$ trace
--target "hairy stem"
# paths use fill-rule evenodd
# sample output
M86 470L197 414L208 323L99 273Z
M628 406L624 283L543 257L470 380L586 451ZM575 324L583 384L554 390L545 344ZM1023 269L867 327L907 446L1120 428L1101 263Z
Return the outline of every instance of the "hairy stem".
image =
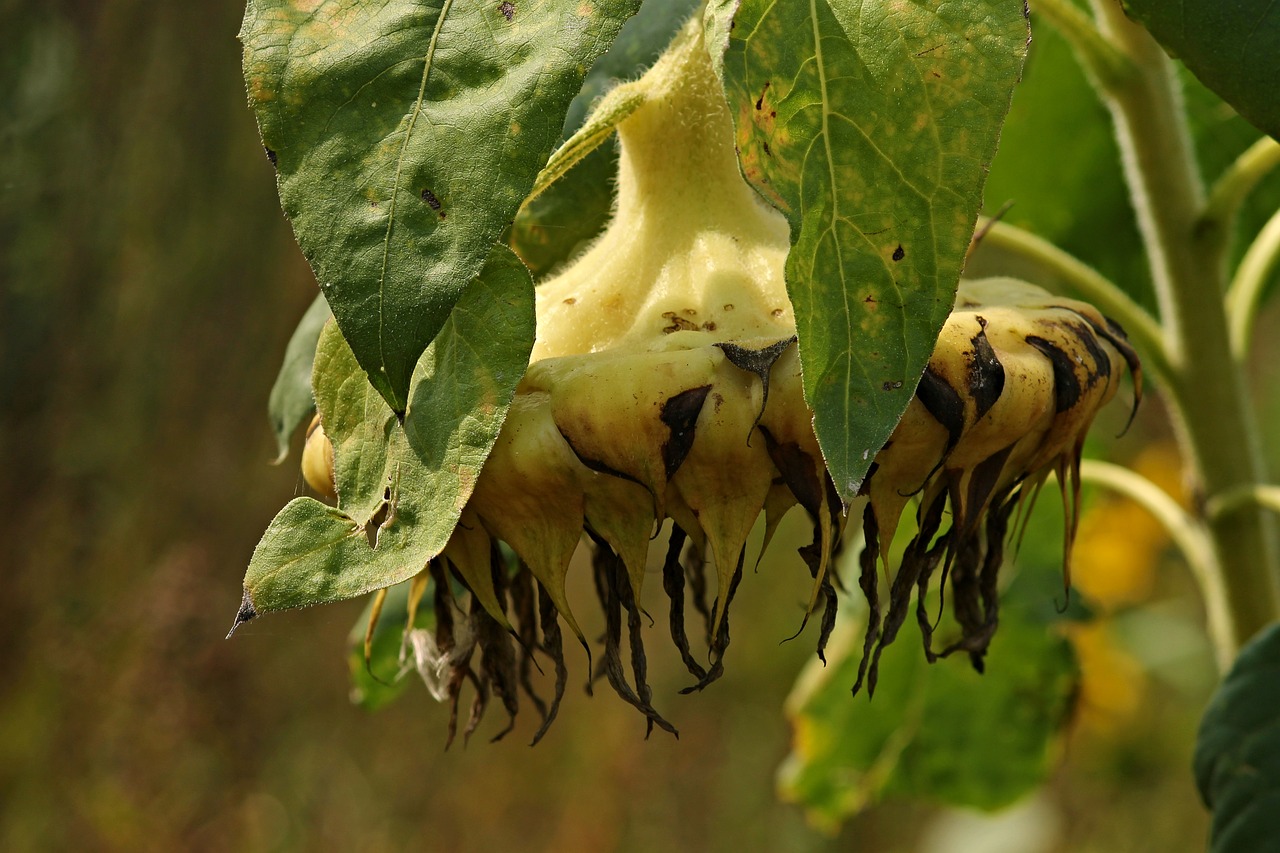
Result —
M1105 90L1121 87L1138 72L1127 55L1099 30L1095 22L1070 0L1036 0L1029 5L1032 14L1042 17L1058 30L1069 43L1079 62L1093 80L1095 85Z
M1092 0L1102 34L1129 56L1138 73L1103 93L1115 123L1126 176L1151 268L1173 374L1167 388L1181 421L1181 439L1198 479L1196 492L1201 500L1265 479L1256 420L1242 373L1232 354L1225 307L1225 266L1213 243L1198 224L1205 197L1191 146L1174 67L1152 36L1125 16L1118 0ZM1219 649L1220 657L1233 655L1238 647L1277 616L1277 563L1270 520L1257 506L1244 506L1208 520L1231 618L1230 649Z

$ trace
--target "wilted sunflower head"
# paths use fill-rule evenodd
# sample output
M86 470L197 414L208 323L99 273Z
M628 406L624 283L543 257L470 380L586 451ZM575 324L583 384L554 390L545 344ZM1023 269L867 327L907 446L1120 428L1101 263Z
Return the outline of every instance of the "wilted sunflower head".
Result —
M592 654L565 593L571 558L585 538L605 626L602 657L592 670L661 729L676 731L653 707L641 629L648 551L659 540L670 635L698 691L720 676L729 639L730 608L745 566L747 537L763 512L766 548L782 516L798 503L812 524L812 542L799 551L813 578L807 616L821 609L817 646L820 657L835 621L838 601L829 566L842 541L847 514L825 467L804 398L794 320L782 273L790 239L786 220L762 202L740 177L724 94L700 45L667 53L642 81L644 104L621 123L617 211L606 232L569 267L538 288L538 336L527 372L451 539L411 584L406 645L419 669L453 707L452 738L462 686L472 682L476 696L465 731L474 730L491 692L514 718L523 691L543 716L535 742L554 718L567 681L560 623ZM998 621L997 579L1011 517L1056 472L1066 507L1067 557L1075 527L1080 451L1086 430L1100 407L1114 395L1126 364L1140 389L1139 365L1121 330L1091 307L1010 279L964 282L912 402L865 478L859 585L870 608L858 681L874 691L879 653L899 634L915 589L917 617L929 659L963 649L979 669ZM925 600L934 575L949 591L959 635L935 653ZM309 483L332 495L333 450L314 424L302 463ZM896 567L887 558L902 513L914 502L918 529ZM530 669L539 653L555 665L555 697L545 703L532 688ZM694 653L685 623L690 605L708 653ZM415 628L415 615L429 593L435 629ZM883 608L879 571L891 579Z

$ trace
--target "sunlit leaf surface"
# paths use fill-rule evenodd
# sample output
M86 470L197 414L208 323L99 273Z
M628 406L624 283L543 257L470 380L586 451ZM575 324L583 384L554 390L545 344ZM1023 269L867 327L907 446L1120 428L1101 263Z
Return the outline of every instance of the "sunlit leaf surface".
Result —
M591 65L639 3L632 0L507 0L491 3L328 0L252 0L242 30L245 75L265 147L278 172L281 201L358 363L395 412L405 411L413 367L515 213L560 134L565 111Z
M446 544L499 430L517 384L527 364L534 321L532 284L527 271L507 248L498 247L482 273L465 292L442 331L417 364L403 424L368 382L338 329L332 323L322 332L315 361L315 397L326 433L334 445L339 505L334 508L309 497L294 498L274 519L256 549L245 577L245 590L254 613L304 606L347 598L394 584L418 573Z
M788 288L796 313L807 398L815 412L815 428L836 487L847 502L856 493L868 467L907 405L952 303L963 259L982 200L982 186L1026 51L1028 29L1021 0L973 0L938 5L866 0L744 0L735 17L724 67L744 173L758 190L790 218L794 246L787 262Z

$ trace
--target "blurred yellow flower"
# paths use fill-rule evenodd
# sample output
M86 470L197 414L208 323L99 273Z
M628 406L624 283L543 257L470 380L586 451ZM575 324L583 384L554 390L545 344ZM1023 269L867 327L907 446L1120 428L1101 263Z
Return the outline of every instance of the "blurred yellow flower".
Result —
M1168 546L1168 535L1162 526L1143 508L1127 498L1107 496L1093 503L1081 520L1072 562L1072 581L1096 611L1095 620L1069 625L1067 632L1079 659L1082 677L1077 710L1078 726L1100 734L1111 734L1137 713L1145 693L1147 677L1141 664L1116 641L1113 616L1120 610L1147 602L1151 596L1161 555ZM1181 479L1181 462L1173 442L1161 442L1146 447L1133 462L1132 468L1185 504L1185 492Z

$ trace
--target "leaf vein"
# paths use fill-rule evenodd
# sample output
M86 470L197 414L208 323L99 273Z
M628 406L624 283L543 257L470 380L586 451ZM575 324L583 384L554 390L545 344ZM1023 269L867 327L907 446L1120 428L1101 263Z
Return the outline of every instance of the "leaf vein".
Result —
M387 227L384 239L378 290L378 304L379 308L378 327L379 356L385 371L386 357L384 335L386 314L385 301L385 288L389 262L392 233L394 228L396 209L399 198L404 166L410 140L418 117L421 113L427 84L430 76L439 39L446 19L454 0L444 0L434 28L424 61L424 69L418 94L410 114L401 149L397 157L395 176L393 182L387 217Z

